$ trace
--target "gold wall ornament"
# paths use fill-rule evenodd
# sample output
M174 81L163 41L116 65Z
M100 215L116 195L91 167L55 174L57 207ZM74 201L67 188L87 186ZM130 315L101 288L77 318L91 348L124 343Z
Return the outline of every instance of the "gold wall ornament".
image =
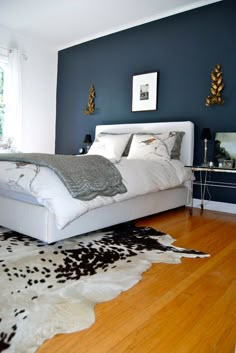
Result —
M94 104L95 90L93 83L90 87L89 92L88 103L85 109L84 110L84 114L89 115L93 114L95 110L95 102Z
M211 88L210 90L212 95L207 96L205 104L207 107L212 105L215 104L224 104L224 101L222 97L222 92L224 87L223 78L223 74L221 70L221 65L219 64L217 64L213 71L211 73L211 80L212 78Z

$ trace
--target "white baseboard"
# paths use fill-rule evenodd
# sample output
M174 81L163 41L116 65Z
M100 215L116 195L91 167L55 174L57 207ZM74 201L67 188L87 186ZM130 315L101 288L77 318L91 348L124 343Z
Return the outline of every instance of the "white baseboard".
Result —
M205 209L217 211L229 213L236 214L236 204L219 202L213 201L206 201L208 200L204 201L204 207ZM193 207L200 207L201 201L200 199L193 199Z

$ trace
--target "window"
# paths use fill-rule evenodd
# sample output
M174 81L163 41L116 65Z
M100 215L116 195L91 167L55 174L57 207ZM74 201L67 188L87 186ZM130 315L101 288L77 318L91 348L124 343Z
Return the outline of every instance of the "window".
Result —
M0 141L7 140L9 148L13 146L19 150L21 146L21 140L22 128L21 123L22 119L21 104L21 61L22 53L17 49L6 49L0 47Z
M0 137L4 136L3 135L3 128L5 112L6 104L5 98L6 96L6 88L7 74L8 62L8 58L5 56L0 55Z

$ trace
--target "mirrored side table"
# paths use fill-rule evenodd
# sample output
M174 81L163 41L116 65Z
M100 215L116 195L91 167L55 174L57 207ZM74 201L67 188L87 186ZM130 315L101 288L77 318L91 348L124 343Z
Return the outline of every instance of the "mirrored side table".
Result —
M187 165L184 167L189 168L191 168L193 174L192 181L192 189L191 187L192 192L191 199L190 214L192 214L193 204L193 186L196 185L200 185L201 202L200 204L201 210L202 213L204 209L205 194L206 194L207 187L214 187L231 188L236 189L236 182L231 183L222 181L215 181L211 180L212 173L227 173L236 174L236 169L234 168L229 168L221 167L223 168L215 167L192 165ZM199 174L197 178L195 172L199 172Z

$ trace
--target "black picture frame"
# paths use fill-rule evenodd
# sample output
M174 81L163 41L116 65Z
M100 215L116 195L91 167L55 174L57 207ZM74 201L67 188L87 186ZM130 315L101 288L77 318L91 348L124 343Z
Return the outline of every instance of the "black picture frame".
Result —
M133 76L132 85L132 112L143 111L148 111L157 110L158 83L159 72L155 71L157 72L152 72L135 75Z

